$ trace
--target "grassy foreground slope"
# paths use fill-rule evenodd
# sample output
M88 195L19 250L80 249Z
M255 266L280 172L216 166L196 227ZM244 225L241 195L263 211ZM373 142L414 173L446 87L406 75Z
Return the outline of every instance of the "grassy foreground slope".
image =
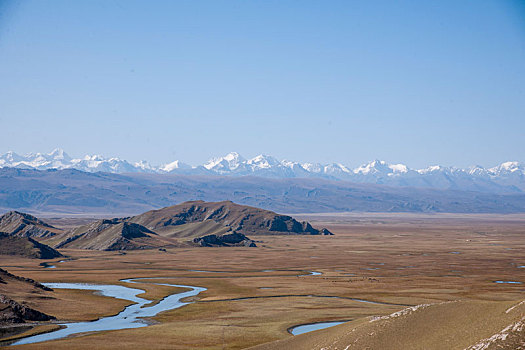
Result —
M522 349L525 345L525 302L465 301L452 301L433 304L422 304L404 309L386 316L371 317L333 327L254 347L253 350L301 349L345 350L356 349L459 349L479 350L484 349Z

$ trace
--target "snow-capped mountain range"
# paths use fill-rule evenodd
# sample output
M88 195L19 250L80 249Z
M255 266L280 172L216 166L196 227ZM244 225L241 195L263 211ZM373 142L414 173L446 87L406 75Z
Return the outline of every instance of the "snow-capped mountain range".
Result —
M22 156L13 152L8 152L0 156L0 167L9 167L44 170L49 169L75 169L87 172L131 173L141 172L146 173L200 175L244 176L248 175L277 178L310 178L314 177L335 180L344 180L359 183L385 184L391 186L440 188L445 189L456 189L489 192L525 192L525 164L516 161L506 162L491 168L476 166L464 169L452 167L432 166L422 169L411 169L402 164L389 164L383 161L375 160L354 169L338 163L326 164L297 162L277 159L271 156L261 155L247 160L236 152L230 153L223 157L212 158L203 165L193 166L177 161L154 167L146 161L131 163L119 158L107 158L97 155L87 155L82 158L73 159L59 148L49 153L31 153Z

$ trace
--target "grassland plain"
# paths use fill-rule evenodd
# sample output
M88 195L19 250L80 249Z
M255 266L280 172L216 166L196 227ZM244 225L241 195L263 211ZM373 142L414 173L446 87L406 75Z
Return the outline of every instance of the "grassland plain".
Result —
M141 347L155 349L239 349L260 345L262 349L352 349L464 349L494 335L524 315L522 306L506 311L524 299L525 283L525 243L525 215L322 214L298 216L332 231L335 236L257 236L258 248L173 248L163 252L156 250L132 251L126 253L77 250L61 250L69 259L52 259L55 269L42 268L37 260L0 256L0 266L15 274L45 282L84 282L128 285L119 279L138 277L164 277L154 281L206 287L206 291L193 298L194 302L181 308L164 312L153 318L153 325L145 328L94 333L50 342L12 347L18 349L100 349ZM56 290L44 298L21 292L15 296L41 311L55 316L60 320L88 320L115 314L128 302L95 295L88 291ZM336 327L296 336L289 335L288 329L294 325L335 320L350 321ZM146 290L143 297L156 301L180 289L141 282L130 286ZM370 316L387 316L411 306L433 304L395 317L379 318L372 323ZM519 334L511 340L516 344L525 339ZM515 281L523 284L494 283L495 281ZM308 271L319 271L323 275L309 275ZM61 220L53 220L52 225L59 225Z

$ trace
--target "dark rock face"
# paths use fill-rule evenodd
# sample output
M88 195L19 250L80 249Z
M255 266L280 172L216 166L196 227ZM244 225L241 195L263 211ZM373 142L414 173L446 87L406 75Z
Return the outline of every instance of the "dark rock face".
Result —
M51 259L64 256L54 249L46 245L36 241L30 237L25 237L13 236L7 233L0 232L0 254L5 255L12 255L43 259Z
M133 250L150 249L155 247L148 245L143 245L137 244L131 240L123 237L119 238L113 243L109 246L102 250L109 251L118 251Z
M38 242L29 237L27 238L40 252L40 258L43 259L51 259L59 257L60 257L64 256L56 250L44 244Z
M285 232L291 234L298 234L317 235L322 234L320 230L313 228L310 223L306 222L299 222L289 216L280 215L274 217L270 223L269 231ZM325 228L321 230L326 230Z
M333 235L333 233L327 229L325 228L321 229L319 232L319 234L324 235Z
M201 246L209 247L214 246L241 246L256 247L255 243L244 235L240 233L236 232L226 234L222 235L216 235L214 234L196 238L193 241Z
M150 230L145 227L138 224L126 222L123 223L122 231L122 235L124 238L131 239L142 237L148 237L147 233L148 234L151 234L156 235L156 233Z
M15 301L4 295L0 293L0 324L24 323L26 321L47 321L57 319L53 316L51 316L34 309L28 307Z
M148 234L156 235L156 233L140 225L132 223L124 222L122 226L121 232L121 236L110 246L104 250L111 251L124 250L145 249L152 247L145 245L138 245L132 240L138 238L145 238L150 237Z

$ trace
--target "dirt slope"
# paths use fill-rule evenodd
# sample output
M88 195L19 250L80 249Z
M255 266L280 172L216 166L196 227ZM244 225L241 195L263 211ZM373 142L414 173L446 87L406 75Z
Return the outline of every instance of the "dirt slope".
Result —
M492 349L525 349L525 303L518 301L513 302L481 301L454 301L435 304L424 304L402 310L387 316L368 318L346 323L333 327L296 336L251 348L255 350L300 349L348 350L357 349L407 350L412 349L430 350L435 349L467 349L471 350Z

